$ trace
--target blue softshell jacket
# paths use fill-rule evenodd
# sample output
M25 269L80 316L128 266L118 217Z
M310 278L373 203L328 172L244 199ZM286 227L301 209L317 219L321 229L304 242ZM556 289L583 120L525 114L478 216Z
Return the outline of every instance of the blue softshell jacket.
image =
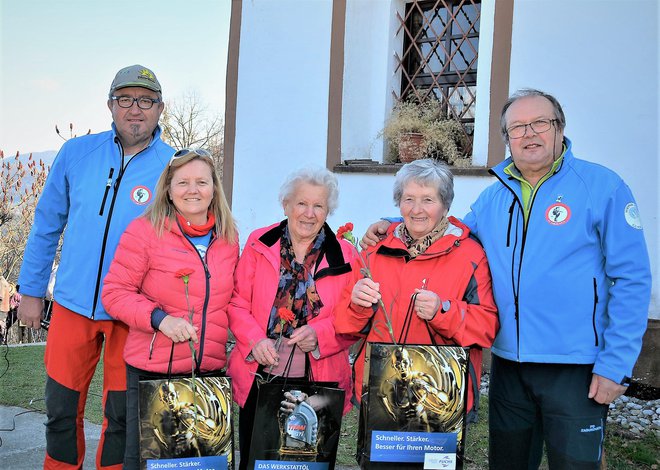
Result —
M161 129L157 128L149 146L137 154L124 165L123 151L113 125L112 131L74 138L64 144L55 159L37 206L33 225L27 243L18 283L22 294L38 297L44 297L60 234L64 232L62 251L55 284L54 299L67 309L96 320L111 320L100 301L102 282L113 258L119 239L130 222L142 213L154 197L153 190L162 171L175 151L160 139Z
M525 227L520 182L503 171L513 161L509 158L489 171L498 179L481 194L464 220L484 246L492 273L494 295L499 312L500 328L491 351L501 358L520 362L594 364L593 372L622 384L630 377L639 352L647 322L651 288L650 265L637 205L629 188L618 175L603 166L575 158L569 140L565 139L566 151L561 163L550 177L539 185L530 203L529 219Z

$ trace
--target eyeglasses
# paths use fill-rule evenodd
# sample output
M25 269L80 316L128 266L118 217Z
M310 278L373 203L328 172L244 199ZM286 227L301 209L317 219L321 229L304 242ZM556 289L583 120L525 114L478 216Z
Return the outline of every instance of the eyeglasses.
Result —
M184 148L175 152L171 158L169 162L168 166L171 166L172 162L177 159L183 157L193 154L198 156L207 158L212 159L212 154L208 151L204 149Z
M162 102L158 99L153 99L145 97L135 98L127 96L112 96L110 99L117 102L118 106L122 108L128 108L132 107L133 103L136 102L139 108L145 110L152 109L153 105Z
M507 134L510 139L517 139L521 138L526 135L528 125L532 131L538 134L543 133L548 131L551 127L558 119L540 119L527 124L516 125L511 127L506 130Z

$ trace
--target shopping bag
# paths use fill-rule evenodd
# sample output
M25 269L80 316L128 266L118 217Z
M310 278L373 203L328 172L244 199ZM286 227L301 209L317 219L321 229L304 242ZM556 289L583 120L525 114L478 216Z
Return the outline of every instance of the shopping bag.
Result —
M410 469L463 469L463 462L467 393L469 350L463 347L447 345L400 345L381 343L366 343L365 362L358 435L357 459L362 468L377 469L385 468Z
M139 380L139 428L141 469L182 468L200 470L212 469L217 470L233 469L233 441L231 381L228 377L203 376L194 378L188 377L175 377L152 380Z
M248 469L302 468L298 462L306 462L304 468L311 470L330 470L334 468L340 434L345 392L338 388L337 382L315 382L302 379L277 379L270 381L258 379L258 393L253 432L250 449ZM293 409L288 411L281 410L283 401L287 400L287 395Z

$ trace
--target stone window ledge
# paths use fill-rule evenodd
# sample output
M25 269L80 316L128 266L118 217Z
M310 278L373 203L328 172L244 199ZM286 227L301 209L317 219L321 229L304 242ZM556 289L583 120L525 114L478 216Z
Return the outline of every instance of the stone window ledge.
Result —
M374 160L364 159L354 159L352 160L344 160L341 164L333 166L332 171L336 173L342 173L346 174L357 173L380 174L394 174L400 169L403 164L399 163L380 163ZM474 167L465 168L451 167L450 168L454 176L475 176L484 177L491 176L488 172L488 167Z

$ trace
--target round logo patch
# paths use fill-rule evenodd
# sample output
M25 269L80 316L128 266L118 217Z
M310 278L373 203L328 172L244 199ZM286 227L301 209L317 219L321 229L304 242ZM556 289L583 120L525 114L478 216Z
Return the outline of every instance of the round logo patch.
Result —
M151 191L147 187L143 186L137 186L131 190L131 197L134 202L139 205L144 205L150 202L152 195Z
M546 219L550 224L555 225L561 225L565 223L570 219L571 215L570 210L568 206L562 203L556 202L548 207L546 211Z
M643 229L640 215L637 207L635 203L630 203L625 206L624 213L626 222L632 227L639 230Z

